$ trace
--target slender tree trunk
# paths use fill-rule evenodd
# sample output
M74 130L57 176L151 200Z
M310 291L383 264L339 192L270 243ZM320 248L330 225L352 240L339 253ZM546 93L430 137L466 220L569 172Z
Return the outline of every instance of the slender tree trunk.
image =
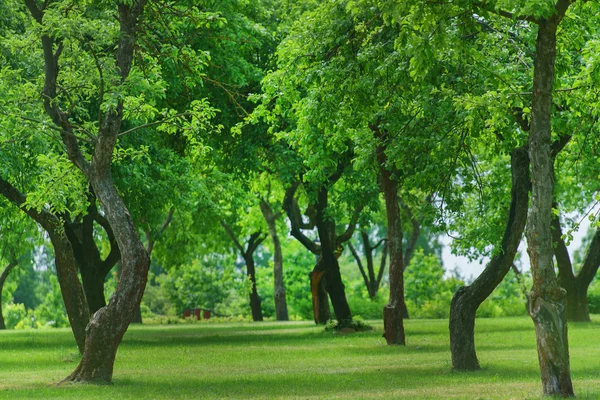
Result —
M269 204L265 200L261 199L260 205L263 216L267 224L270 236L273 243L274 251L274 299L276 316L276 320L281 321L285 321L289 320L286 297L286 292L283 275L283 258L280 240L277 232L276 223L277 218Z
M524 231L527 216L530 180L529 175L529 161L526 146L513 150L511 157L512 187L510 209L500 250L490 261L484 270L471 285L459 289L454 295L451 303L449 327L450 331L450 343L452 358L452 365L455 370L476 370L480 369L475 349L474 332L476 312L481 303L486 299L503 279L511 267Z
M403 238L398 187L387 167L387 158L385 151L384 138L378 126L372 128L381 142L377 148L377 157L385 200L388 226L388 238L387 242L389 254L389 273L390 295L389 301L385 306L383 311L384 327L384 336L388 345L405 345L405 335L403 323L403 314L406 310L404 303L404 282L403 273L404 269L403 260Z
M250 297L250 304L253 320L254 322L263 321L263 318L261 306L261 300L257 290L256 281L255 263L252 254L248 255L250 256L245 257L245 261L247 270L247 274L250 279L252 286L249 297Z
M8 264L0 275L0 330L5 330L6 328L5 321L3 316L2 307L2 298L3 288L11 270L15 268L18 264L19 263L15 261Z
M538 21L538 30L535 55L531 129L529 136L529 147L532 181L532 204L527 223L527 236L528 250L533 278L533 286L530 296L529 311L536 329L538 354L544 395L574 396L570 373L567 325L565 308L566 292L558 284L554 271L551 224L554 183L552 159L550 154L551 130L552 96L556 50L556 36L557 28L569 5L571 0L559 0L554 15L548 19Z

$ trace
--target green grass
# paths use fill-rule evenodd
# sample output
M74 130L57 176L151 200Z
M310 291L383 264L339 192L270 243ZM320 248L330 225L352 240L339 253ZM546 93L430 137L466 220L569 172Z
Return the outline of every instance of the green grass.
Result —
M540 398L541 391L534 332L530 318L478 319L475 341L483 371L472 373L453 373L450 367L449 341L446 320L406 320L407 347L388 347L381 335L381 322L375 322L376 331L346 335L326 333L309 322L273 323L238 323L150 326L139 326L130 328L120 348L115 366L114 385L54 385L75 368L79 359L70 332L66 330L0 331L0 399L122 399L286 398L308 399L411 398L514 398ZM570 324L571 368L576 393L579 398L600 398L600 319L588 324Z

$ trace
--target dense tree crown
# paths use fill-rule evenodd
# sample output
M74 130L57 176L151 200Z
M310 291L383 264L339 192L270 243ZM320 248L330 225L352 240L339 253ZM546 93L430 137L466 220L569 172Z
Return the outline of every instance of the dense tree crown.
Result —
M117 349L131 322L179 320L183 316L314 321L345 332L366 328L359 318L382 319L388 345L411 345L403 326L405 318L448 318L453 370L479 370L475 344L475 316L531 315L535 326L544 395L572 396L567 321L590 321L590 313L600 310L600 287L595 277L600 265L599 182L600 5L594 1L554 0L418 1L360 0L318 1L260 0L190 1L144 0L84 1L52 0L7 0L0 2L0 328L70 326L82 359L67 381L111 381ZM441 240L449 236L451 252L486 263L481 275L466 279L443 264ZM568 246L585 218L592 224L581 248L570 255ZM523 261L522 242L526 242L529 264Z

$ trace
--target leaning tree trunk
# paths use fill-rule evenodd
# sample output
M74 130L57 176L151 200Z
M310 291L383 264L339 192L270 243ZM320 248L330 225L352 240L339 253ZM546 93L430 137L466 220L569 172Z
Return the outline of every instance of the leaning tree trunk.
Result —
M88 326L84 354L77 368L66 380L88 382L93 381L110 382L112 378L114 362L118 347L141 301L146 283L149 263L149 258L127 209L113 184L109 169L102 171L93 170L90 176L91 183L114 233L121 252L121 259L122 271L117 287L107 306L101 309L94 314Z
M4 285L8 277L11 270L15 268L15 267L19 264L15 261L8 264L0 275L0 330L5 330L6 328L5 321L3 316L2 307L2 294Z
M8 182L0 177L0 193L34 220L41 225L48 234L54 249L56 270L62 296L67 314L79 351L83 354L86 337L86 327L89 321L89 312L87 303L77 272L77 265L72 246L67 237L60 221L55 215L44 210L38 211L34 208L25 207L26 197Z
M256 282L256 278L255 263L251 253L245 260L247 270L247 274L251 282L252 287L249 296L250 300L250 304L253 321L257 322L259 321L263 321L263 318L261 306L261 300L257 290Z
M559 287L554 271L551 226L554 183L553 178L553 167L550 153L551 131L552 96L556 50L556 34L558 26L570 3L570 0L559 0L554 15L548 19L538 21L538 29L534 67L534 74L531 127L529 137L529 150L532 180L532 203L527 222L527 236L528 250L533 278L533 286L530 294L529 311L535 325L541 377L544 395L574 396L570 373L567 325L565 307L565 290Z
M504 278L512 265L525 227L527 216L530 180L529 175L529 161L526 146L513 150L511 157L512 184L510 209L500 251L489 262L484 270L471 285L459 289L454 295L451 303L449 327L450 331L450 344L453 370L479 370L480 368L475 349L474 332L476 312L481 303L486 299Z

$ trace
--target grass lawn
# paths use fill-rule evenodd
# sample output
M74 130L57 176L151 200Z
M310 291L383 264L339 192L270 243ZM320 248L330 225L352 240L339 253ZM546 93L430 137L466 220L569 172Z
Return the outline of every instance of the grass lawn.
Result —
M478 319L476 333L477 350L483 370L475 373L453 373L450 368L449 340L446 320L406 320L408 346L404 347L388 347L381 336L382 326L380 321L375 322L376 332L343 335L326 333L309 322L274 323L205 323L190 325L136 326L130 328L120 348L115 366L114 385L106 386L84 385L54 385L76 367L79 358L69 330L0 331L0 399L127 399L282 398L314 399L401 398L515 398L541 398L541 389L533 325L529 318ZM575 391L579 398L600 398L600 319L596 318L594 323L570 324L571 368Z

